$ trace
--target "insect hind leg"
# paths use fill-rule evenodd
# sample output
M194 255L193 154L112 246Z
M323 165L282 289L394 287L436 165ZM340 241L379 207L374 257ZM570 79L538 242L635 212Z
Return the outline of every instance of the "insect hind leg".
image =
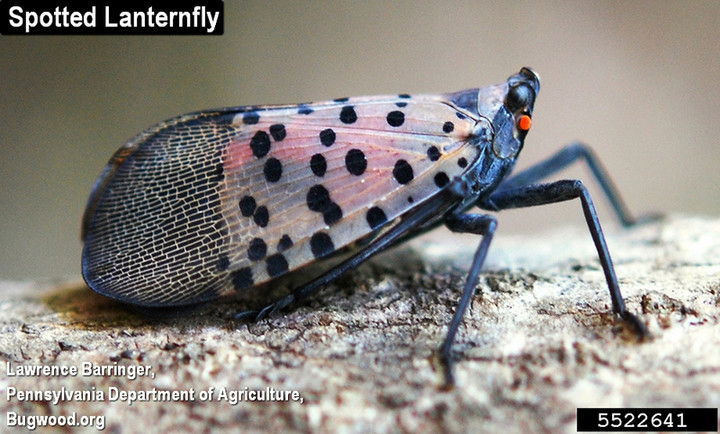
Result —
M585 219L599 257L611 298L614 313L618 315L627 323L631 325L641 339L650 336L644 324L635 315L628 311L621 293L611 258L595 207L588 191L580 180L561 180L546 184L535 184L500 190L494 193L480 206L498 210L542 205L554 203L580 198Z

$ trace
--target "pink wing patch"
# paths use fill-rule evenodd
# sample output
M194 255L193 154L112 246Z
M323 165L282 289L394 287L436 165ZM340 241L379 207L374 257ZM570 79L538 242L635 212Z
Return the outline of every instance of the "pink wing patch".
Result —
M220 192L222 214L228 228L229 246L228 260L233 284L226 291L251 287L328 255L384 226L436 193L454 177L465 172L478 158L479 150L468 143L478 120L433 95L411 97L403 95L398 97L379 97L327 102L292 108L262 108L237 115L232 124L238 130L223 152L224 180Z

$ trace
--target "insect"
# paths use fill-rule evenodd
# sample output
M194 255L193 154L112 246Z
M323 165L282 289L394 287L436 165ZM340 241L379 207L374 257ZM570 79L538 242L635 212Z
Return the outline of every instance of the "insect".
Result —
M537 183L574 161L585 158L624 225L634 222L596 156L584 145L576 144L513 176L509 176L531 126L534 103L540 88L539 78L530 68L523 68L502 84L446 94L343 98L325 102L280 106L251 106L196 112L162 122L130 140L114 154L92 189L83 220L83 277L93 290L123 302L150 307L191 305L239 291L249 291L313 263L337 256L361 240L359 251L259 311L241 313L238 317L262 317L301 300L385 248L442 224L454 231L482 236L472 263L461 298L440 351L447 384L453 383L451 346L476 287L479 274L496 228L496 218L490 214L470 212L473 207L488 211L547 204L579 198L608 285L614 313L632 325L641 336L647 333L643 323L626 309L595 208L586 188L577 180Z

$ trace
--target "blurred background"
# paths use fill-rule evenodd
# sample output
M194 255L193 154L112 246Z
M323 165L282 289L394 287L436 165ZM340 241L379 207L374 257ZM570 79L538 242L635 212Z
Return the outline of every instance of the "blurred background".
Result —
M225 2L225 35L214 37L86 37L0 36L0 279L79 277L81 246L79 235L81 216L93 182L112 153L128 139L155 122L190 111L221 106L301 102L345 96L452 91L502 82L522 66L533 66L543 81L532 124L518 169L542 159L573 140L583 140L597 151L633 212L655 211L717 215L720 211L720 147L720 1L491 2L395 1L281 2L251 1ZM564 224L584 225L579 203L502 212L498 234L533 232ZM608 207L583 164L558 176L583 178L593 193L606 230L618 231Z

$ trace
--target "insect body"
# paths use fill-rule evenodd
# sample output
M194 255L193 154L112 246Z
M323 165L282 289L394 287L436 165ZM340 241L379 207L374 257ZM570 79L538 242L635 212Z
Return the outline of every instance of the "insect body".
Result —
M513 177L508 177L530 128L534 103L540 86L536 73L525 67L502 84L441 95L398 95L382 97L345 98L327 102L286 106L241 107L199 112L168 120L141 133L115 153L94 186L83 220L83 275L91 289L124 302L146 306L191 305L237 291L247 291L320 260L334 256L358 240L368 240L356 254L296 289L292 294L267 306L258 317L305 297L401 238L415 235L444 222L453 231L483 235L468 277L463 295L442 349L442 361L450 365L450 346L473 292L497 223L491 215L467 213L474 206L493 211L580 198L610 289L614 312L644 330L642 324L626 310L592 201L580 181L560 181L549 184L534 184L579 157L586 157L625 224L632 221L604 172L587 149L576 145ZM451 369L446 369L448 382L452 381Z

